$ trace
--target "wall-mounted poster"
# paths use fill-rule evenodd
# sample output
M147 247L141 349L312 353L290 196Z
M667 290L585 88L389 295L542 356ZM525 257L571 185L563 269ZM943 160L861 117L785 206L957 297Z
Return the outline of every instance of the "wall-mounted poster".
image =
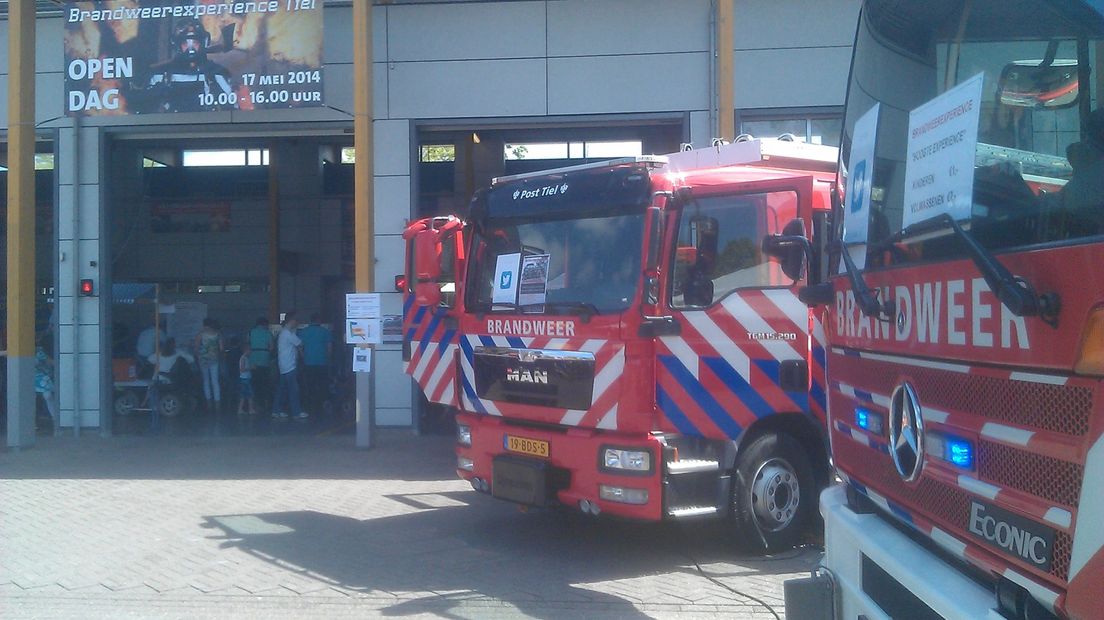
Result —
M66 2L64 38L65 62L65 115L80 116L312 107L322 106L322 40L323 18L320 0L104 0Z

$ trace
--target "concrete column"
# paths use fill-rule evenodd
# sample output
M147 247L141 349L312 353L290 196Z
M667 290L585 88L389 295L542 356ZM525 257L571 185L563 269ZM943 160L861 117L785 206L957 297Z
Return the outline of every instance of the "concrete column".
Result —
M716 137L731 141L735 138L734 97L734 0L716 0L716 37L717 57L715 65L716 69L717 101L717 130Z
M108 427L110 420L101 420L101 412L110 416L111 392L108 388L111 351L108 319L111 296L106 265L110 256L105 249L106 236L102 226L104 162L103 135L98 127L62 128L58 133L58 257L59 265L56 291L59 345L57 384L59 392L61 425L77 432L83 427ZM78 295L79 279L92 278L96 295L88 297ZM79 418L79 427L73 422Z
M354 182L354 204L355 286L357 292L375 292L374 191L374 133L372 39L373 32L372 21L373 3L361 1L353 4L354 100L354 137L355 159ZM357 378L356 431L356 447L367 448L372 446L372 428L375 416L375 388L373 380L378 372Z

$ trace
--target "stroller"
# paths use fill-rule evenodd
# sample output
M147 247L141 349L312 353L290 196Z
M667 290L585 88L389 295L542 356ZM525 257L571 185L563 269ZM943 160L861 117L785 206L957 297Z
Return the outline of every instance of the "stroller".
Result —
M186 361L179 358L169 371L158 374L155 385L152 365L140 370L136 361L129 359L114 359L113 364L114 386L115 390L114 407L115 414L127 416L135 412L149 412L155 404L159 414L168 417L174 417L191 413L198 405L197 387L198 379L195 372Z

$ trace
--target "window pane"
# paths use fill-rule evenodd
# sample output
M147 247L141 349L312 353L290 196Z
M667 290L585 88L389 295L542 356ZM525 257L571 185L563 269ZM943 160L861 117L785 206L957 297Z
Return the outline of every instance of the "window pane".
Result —
M439 144L437 145L422 145L420 148L420 162L450 162L455 161L455 146L450 144Z
M573 159L579 159L583 158L585 154L584 147L584 143L580 142L573 142L569 144L569 157Z
M527 159L531 160L552 159L564 159L568 158L568 147L567 143L527 143L525 144L506 144L504 148L504 156L506 160L514 160Z
M741 122L741 133L750 134L757 138L774 138L786 133L792 133L798 141L806 141L807 121L803 119L780 119L750 120Z
M810 142L814 144L822 144L832 146L838 146L842 127L842 118L818 118L810 120Z
M619 141L617 142L590 142L586 143L586 158L592 158L636 157L642 155L642 143L639 141Z
M187 167L210 166L242 166L246 165L246 154L244 150L185 150L183 153L183 165Z
M776 222L788 221L797 214L797 198L794 192L766 193L700 199L681 215L675 264L673 272L672 305L678 307L692 306L703 307L711 305L737 289L788 285L790 281L782 275L778 266L761 253L761 243L764 235L776 228Z

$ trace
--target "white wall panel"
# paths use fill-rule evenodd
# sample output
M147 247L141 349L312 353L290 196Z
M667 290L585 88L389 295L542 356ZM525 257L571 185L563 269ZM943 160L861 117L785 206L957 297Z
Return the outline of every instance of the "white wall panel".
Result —
M681 0L675 3L668 0L573 0L548 3L548 56L571 56L708 51L710 38L710 0Z
M466 59L495 59L541 57L545 56L545 2L515 2L493 3L463 3L392 6L388 8L388 31L389 61L411 61Z
M352 64L326 64L324 71L323 98L325 105L333 107L350 114L354 113L354 68ZM388 71L386 62L373 63L373 113L376 118L388 118L387 96L388 92ZM302 112L298 110L287 110L288 120L301 120L295 114ZM352 121L352 116L332 110L340 120ZM242 119L244 114L239 114L237 118ZM322 110L331 111L328 107Z
M696 111L690 113L690 130L691 142L696 149L709 147L715 132L710 121L710 113L707 111Z
M861 0L737 0L734 9L735 39L735 49L760 49L835 46L851 47L854 37Z
M375 367L377 371L376 382L376 402L377 408L387 408L410 409L412 400L410 385L410 379L403 371L402 366L401 351L395 350L377 350L375 354Z
M378 120L373 123L374 141L373 161L374 173L378 176L406 176L410 174L410 126L407 120Z
M548 113L553 114L574 114L632 112L677 111L709 108L709 53L686 53L659 55L558 58L548 59Z
M389 110L391 118L438 118L542 115L546 113L545 84L545 59L530 60L493 60L442 62L394 63L389 73Z
M818 106L843 104L851 50L844 48L822 48L814 49L770 50L737 52L735 59L735 107L740 108Z
M376 265L375 270L375 289L383 291L391 290L394 276L404 272L405 241L398 235L376 235L375 242Z
M411 426L413 422L412 413L410 408L395 409L389 408L377 408L376 415L376 425L380 427L407 427Z
M389 176L385 177L376 177L374 191L375 213L374 222L376 234L401 234L405 228L406 222L410 216L411 193L410 188L410 178L406 176Z

